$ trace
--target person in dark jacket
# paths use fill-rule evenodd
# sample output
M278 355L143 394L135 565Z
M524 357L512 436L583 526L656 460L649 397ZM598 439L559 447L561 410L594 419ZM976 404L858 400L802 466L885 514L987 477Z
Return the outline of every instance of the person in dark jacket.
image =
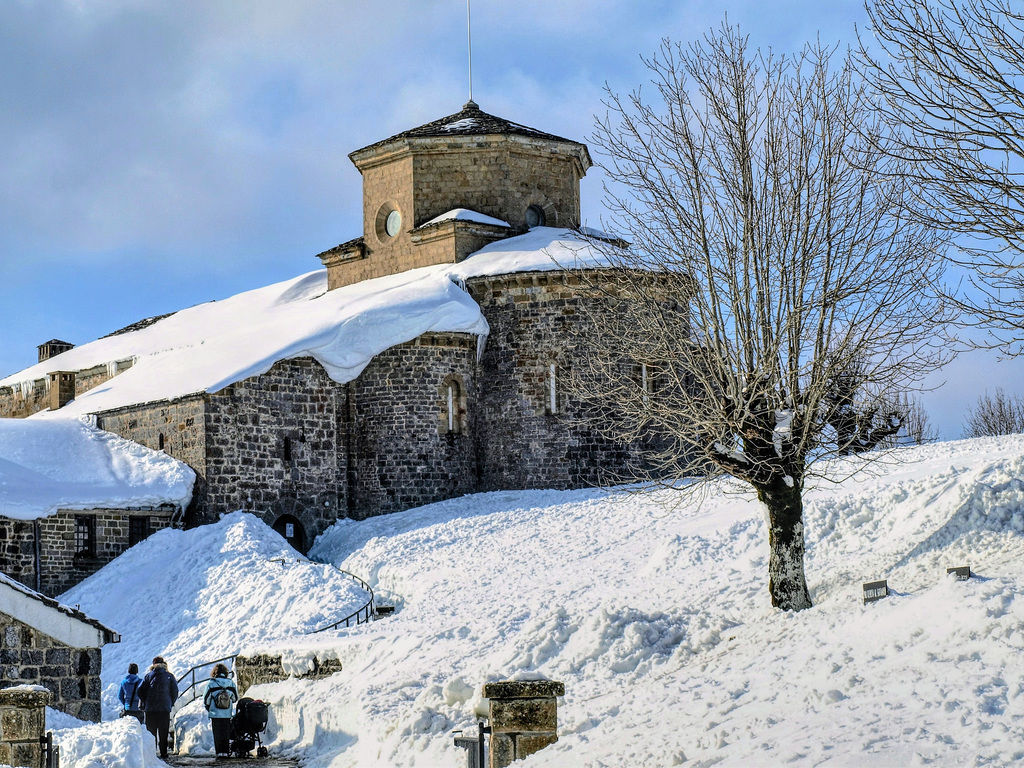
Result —
M168 736L170 720L170 713L178 696L177 680L168 670L166 663L162 657L158 656L153 659L153 663L139 688L138 694L145 712L145 723L148 730L154 735L161 758L166 760L168 753Z
M118 697L122 707L122 716L132 716L144 723L145 719L138 695L138 690L143 680L138 674L138 665L132 662L128 668L128 673L120 685Z
M215 752L218 757L230 755L231 720L234 703L238 701L238 694L235 684L228 676L227 666L219 662L212 670L212 675L204 696L204 705L210 715L215 747Z

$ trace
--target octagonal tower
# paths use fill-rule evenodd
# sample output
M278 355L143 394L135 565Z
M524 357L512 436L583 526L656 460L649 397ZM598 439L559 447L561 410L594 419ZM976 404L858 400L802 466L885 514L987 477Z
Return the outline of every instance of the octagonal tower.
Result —
M530 226L576 226L580 220L580 181L592 164L586 145L488 115L470 100L460 112L391 137L351 153L350 158L363 176L363 236L342 244L319 255L328 271L330 289L427 265L456 262L494 240L525 232Z

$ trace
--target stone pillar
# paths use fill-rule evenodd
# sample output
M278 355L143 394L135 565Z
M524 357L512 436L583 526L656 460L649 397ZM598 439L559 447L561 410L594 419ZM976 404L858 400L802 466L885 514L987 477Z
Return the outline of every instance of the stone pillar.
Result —
M489 700L489 715L491 731L490 762L489 768L507 768L513 761L524 758L557 741L557 696L564 696L564 683L540 679L540 681L504 681L485 684L483 688L483 696Z
M50 703L51 695L49 691L39 686L17 686L0 690L0 763L29 768L43 768L43 756L40 739L46 732L45 715L45 707Z

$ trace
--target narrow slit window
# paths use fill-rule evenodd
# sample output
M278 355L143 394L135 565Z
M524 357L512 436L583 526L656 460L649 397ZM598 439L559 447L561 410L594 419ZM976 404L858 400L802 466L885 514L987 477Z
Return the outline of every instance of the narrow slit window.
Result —
M455 410L456 406L456 398L453 384L449 383L447 387L447 406L448 428L449 433L456 432L456 414Z
M285 436L283 443L283 458L285 462L290 462L292 458L292 451L291 440L290 436Z
M552 362L549 364L548 381L548 400L549 412L552 414L558 413L557 402L556 363Z
M158 450L165 450L165 437L163 433L159 433L158 438Z

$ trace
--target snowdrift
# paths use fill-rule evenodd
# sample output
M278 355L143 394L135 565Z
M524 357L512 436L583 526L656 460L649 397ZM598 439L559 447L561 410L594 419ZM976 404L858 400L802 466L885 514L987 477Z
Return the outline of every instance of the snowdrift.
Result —
M470 277L529 271L544 271L607 264L606 256L567 230L540 226L526 234L493 243L457 264L440 264L368 280L328 291L326 271L311 272L293 279L178 311L138 330L111 335L80 346L1 379L0 386L18 387L27 392L53 369L76 371L131 360L132 366L100 386L83 393L60 410L59 415L83 415L131 405L220 390L233 383L265 372L280 360L312 356L336 382L344 383L357 377L373 357L388 348L431 332L463 332L485 337L490 329L478 305L458 283ZM54 414L44 410L36 418L48 418Z
M122 643L104 646L102 675L104 719L118 717L117 689L132 661L145 671L154 655L164 655L170 670L179 677L193 665L235 653L248 644L295 638L346 616L365 603L369 596L348 577L330 565L310 562L288 545L281 536L252 515L239 512L224 516L218 523L187 531L167 529L157 532L60 597L62 603L80 606L87 614L122 634Z
M146 508L169 504L183 508L190 502L195 476L194 471L183 462L93 426L88 419L54 418L46 421L2 418L0 422L0 515L23 519L32 519L56 513L59 509Z
M362 522L341 521L317 541L311 554L359 574L398 607L393 617L314 641L343 661L343 671L323 680L282 682L253 689L273 707L268 739L272 753L301 756L304 766L459 766L467 759L452 743L452 730L474 728L485 681L540 676L564 682L567 694L559 703L559 741L519 764L525 768L741 765L1010 765L1024 758L1024 598L1024 436L901 449L888 457L874 455L856 479L807 491L808 576L815 608L793 615L772 610L767 594L765 525L757 501L735 486L720 485L696 496L678 490L498 492L467 497ZM181 618L177 658L206 656L209 633L187 631L190 614ZM71 600L128 636L146 623L97 611L84 588ZM861 584L886 577L893 596L864 606ZM248 599L249 581L217 596L222 610ZM944 569L969 563L977 577L958 583ZM268 650L290 647L279 635L260 640ZM852 461L836 467L839 477L858 466Z

